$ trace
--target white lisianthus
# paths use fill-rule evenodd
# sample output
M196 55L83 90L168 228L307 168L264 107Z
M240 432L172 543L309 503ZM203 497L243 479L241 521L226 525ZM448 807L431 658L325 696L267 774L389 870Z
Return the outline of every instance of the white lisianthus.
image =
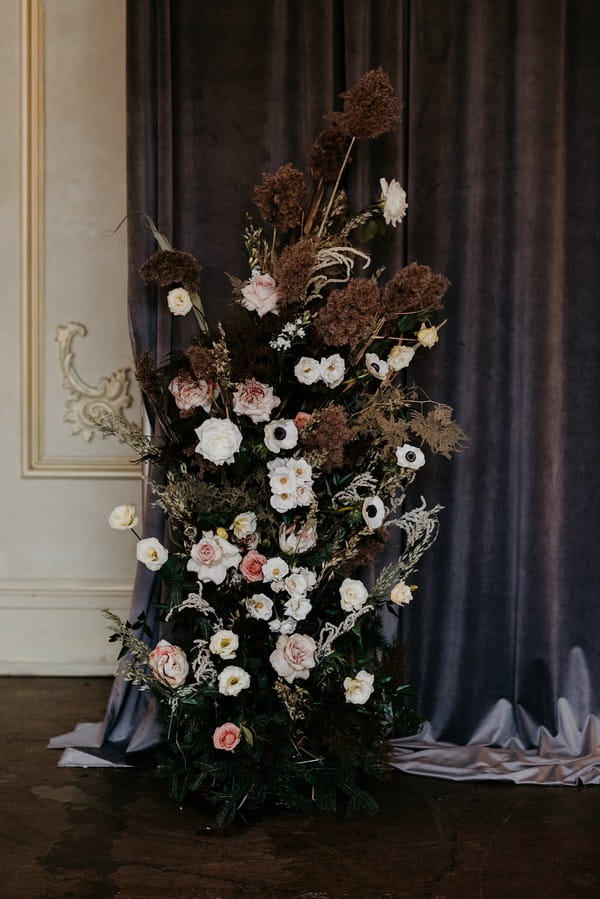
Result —
M275 557L268 560L263 566L263 580L265 584L276 580L280 580L286 577L289 572L289 567L283 558Z
M425 457L422 450L409 444L404 444L400 447L397 447L396 452L397 463L400 467L415 470L421 468L425 463Z
M301 357L294 369L294 373L298 381L305 385L311 385L320 380L322 376L321 363L316 359L309 357Z
M279 297L276 287L276 283L270 274L263 274L257 269L252 272L252 276L250 280L241 290L242 298L240 304L250 311L255 311L261 319L268 311L278 316L278 311L277 306Z
M334 388L340 385L343 380L345 372L345 360L338 354L334 354L330 356L322 358L320 362L321 377L325 384L330 388Z
M239 638L233 631L227 630L219 630L210 638L209 648L210 652L221 657L224 660L229 660L235 658L237 650L239 646Z
M189 671L189 664L184 651L179 647L171 644L163 638L150 653L148 657L148 664L155 678L165 685L175 689L184 683Z
M297 445L298 439L298 430L293 420L287 419L280 419L269 422L265 427L264 432L264 440L265 444L270 451L274 453L278 453L282 450L292 449Z
M226 666L220 673L218 677L218 689L221 694L229 696L236 696L243 690L249 688L250 684L250 675L243 669L236 666Z
M291 597L285 604L284 608L286 615L295 620L298 621L304 620L310 612L312 608L311 602L307 597L299 595Z
M234 455L239 450L242 440L242 435L238 427L227 419L209 418L194 430L199 441L194 450L215 465L229 464L234 462Z
M385 178L380 178L381 196L381 200L383 203L383 213L386 224L391 225L395 227L404 217L407 210L406 193L399 183L396 179L392 179L389 185Z
M108 521L111 528L122 530L134 528L138 524L138 519L135 506L131 505L120 505L115 507L109 516Z
M359 670L354 678L346 677L343 682L346 701L354 704L361 705L367 702L374 690L374 675L364 670Z
M232 530L236 539L244 539L255 533L257 526L257 518L255 513L248 511L248 512L238 514L232 524Z
M176 288L169 291L167 295L167 302L169 310L173 315L182 316L187 315L191 310L193 305L189 292L183 288Z
M265 594L259 593L245 599L244 602L249 616L256 619L268 621L272 617L273 611L273 600Z
M270 654L270 661L277 674L285 679L288 683L292 683L295 679L308 679L311 670L316 664L315 656L316 646L314 639L307 635L295 633L290 636L283 634L278 638L275 650Z
M421 325L419 330L416 335L417 340L424 348L431 348L439 341L438 331L436 327L432 326L428 327L424 322Z
M409 586L405 582L401 581L394 585L390 593L390 600L397 605L403 606L408 604L412 601L413 595Z
M195 572L199 581L220 584L225 580L229 568L237 568L243 558L237 547L221 537L209 531L202 533L202 539L191 547L190 554L191 558L187 561L187 570Z
M375 530L381 527L385 518L386 510L382 500L377 495L365 498L362 507L362 516L368 528Z
M365 584L361 581L356 579L346 578L339 587L340 599L340 604L343 610L347 612L358 610L364 606L368 598L368 590Z
M167 561L169 554L166 548L160 542L157 538L151 537L139 541L136 548L136 558L150 570L155 571L159 570Z
M395 372L399 371L408 366L412 360L415 354L414 347L403 344L394 346L388 355L387 362L390 369Z
M306 552L317 544L317 536L316 523L311 519L301 526L294 525L288 526L282 524L279 531L279 545L282 552L293 554L294 553L300 554Z
M379 358L377 354L373 353L367 353L365 356L365 364L368 371L376 378L380 380L384 380L387 378L389 371L389 367L387 362Z

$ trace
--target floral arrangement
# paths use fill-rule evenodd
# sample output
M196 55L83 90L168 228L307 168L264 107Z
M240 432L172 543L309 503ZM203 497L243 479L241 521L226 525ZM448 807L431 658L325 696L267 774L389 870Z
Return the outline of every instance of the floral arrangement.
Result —
M158 446L134 427L106 416L98 426L125 441L164 475L151 486L169 525L167 547L154 536L138 537L137 559L164 579L164 637L151 649L142 639L145 622L124 623L108 611L115 638L123 640L125 676L153 695L165 733L159 764L177 800L194 791L214 803L219 824L270 800L287 807L376 811L362 775L383 775L387 767L386 738L414 723L407 701L399 647L383 642L379 613L384 606L396 613L412 600L416 586L410 581L421 557L436 538L440 506L405 508L407 490L432 452L450 456L464 437L448 406L435 403L405 381L414 354L428 351L439 340L439 314L449 281L414 262L384 281L384 271L372 271L366 243L400 222L407 210L405 194L397 180L380 179L381 196L362 211L352 214L341 181L357 140L373 139L398 127L400 105L383 70L374 70L343 95L343 109L330 113L310 152L310 185L304 172L289 164L265 176L253 195L264 224L248 223L244 237L250 272L244 281L230 276L233 299L248 318L242 338L208 326L199 295L200 266L190 254L175 250L151 224L160 249L140 268L143 280L163 288L172 315L196 315L199 334L190 347L155 366L148 352L137 360L137 376L146 402L160 421L165 437ZM393 527L399 532L398 550L374 579L366 573L379 556ZM111 527L135 530L136 509L125 504L111 512Z

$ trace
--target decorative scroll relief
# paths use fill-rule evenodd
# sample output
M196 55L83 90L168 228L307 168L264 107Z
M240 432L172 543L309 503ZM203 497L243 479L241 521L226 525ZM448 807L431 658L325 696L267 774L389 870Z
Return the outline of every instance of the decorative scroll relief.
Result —
M123 411L132 405L130 368L121 368L107 377L101 377L96 386L89 385L76 371L73 344L76 337L84 337L88 333L86 328L82 323L70 322L65 325L57 325L54 338L58 342L59 352L59 360L63 377L63 387L70 392L72 398L66 401L67 411L62 419L70 425L72 435L81 435L85 442L89 443L97 430L95 423L99 414L107 411L126 419Z

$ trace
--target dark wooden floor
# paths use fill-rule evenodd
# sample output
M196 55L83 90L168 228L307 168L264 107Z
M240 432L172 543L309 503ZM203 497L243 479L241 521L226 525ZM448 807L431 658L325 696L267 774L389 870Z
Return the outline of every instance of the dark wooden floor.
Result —
M597 787L541 787L491 783L463 784L396 774L379 795L382 811L378 818L349 822L329 817L274 814L255 824L220 833L196 807L178 808L165 795L164 785L145 770L57 768L59 753L45 749L48 737L71 729L78 720L100 720L111 683L106 679L0 678L0 704L4 732L0 750L2 805L0 847L0 896L4 899L143 897L147 899L328 899L482 899L564 899L600 896L600 795Z

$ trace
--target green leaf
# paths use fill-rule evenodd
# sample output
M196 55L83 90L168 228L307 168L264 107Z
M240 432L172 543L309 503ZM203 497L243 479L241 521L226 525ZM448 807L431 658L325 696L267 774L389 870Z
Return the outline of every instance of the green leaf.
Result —
M254 746L254 737L251 730L244 725L240 725L240 728L245 739L251 748Z

